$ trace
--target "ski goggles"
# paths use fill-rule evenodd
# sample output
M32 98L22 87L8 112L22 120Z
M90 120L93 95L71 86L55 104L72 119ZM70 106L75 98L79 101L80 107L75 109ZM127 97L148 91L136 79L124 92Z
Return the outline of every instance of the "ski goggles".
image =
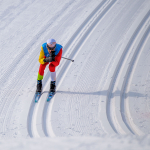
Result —
M56 48L56 44L54 47L49 47L47 43L47 48L50 50L54 50Z

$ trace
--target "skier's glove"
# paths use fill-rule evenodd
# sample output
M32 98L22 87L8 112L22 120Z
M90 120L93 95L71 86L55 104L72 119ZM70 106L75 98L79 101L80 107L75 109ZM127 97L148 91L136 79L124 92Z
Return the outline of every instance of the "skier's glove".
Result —
M53 57L48 57L43 60L45 62L52 62L53 61Z
M55 61L55 52L51 52L50 56L44 59L43 61L46 62L50 62Z

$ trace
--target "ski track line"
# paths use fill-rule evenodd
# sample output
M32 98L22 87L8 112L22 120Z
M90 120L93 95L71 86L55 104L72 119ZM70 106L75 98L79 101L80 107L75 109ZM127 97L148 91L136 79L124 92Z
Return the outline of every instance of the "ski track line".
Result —
M47 28L52 24L54 23L49 21L48 24L47 24L44 26L42 28L36 35L34 39L24 48L23 53L20 53L19 55L12 64L13 65L10 65L9 69L5 72L4 76L1 78L1 82L0 83L5 83L5 79L8 78L13 71L15 67L18 62L21 62L22 59L19 58L23 58L27 55L24 54L28 53L28 50L29 52L31 48L35 43L35 41L39 39L46 31L45 32L45 28ZM4 127L4 123L6 122L8 111L10 109L5 109L8 108L12 105L13 101L12 100L10 104L10 102L5 100L5 102L1 101L1 107L0 111L1 109L0 115L1 117L4 116L3 123L3 129ZM30 68L27 66L31 66L31 61L33 61L33 59L29 59L26 64L26 68L24 68L22 67L20 71L19 76L17 76L17 80L18 82L16 83L20 83L21 77L24 76L24 73L27 72L27 68ZM66 5L57 13L63 14L61 13L62 11L65 12L62 10L67 10L65 9L69 6L67 5ZM9 94L6 92L5 92L8 98L10 95L14 95L14 91L12 89L11 92ZM54 20L55 20L60 17L59 16L58 14L52 18L54 18ZM38 51L36 51L33 53L37 56L38 55ZM18 86L18 84L14 84L16 85L14 87ZM37 61L35 57L34 61ZM20 88L18 87L17 89L19 90ZM5 114L7 115L2 115ZM12 111L11 109L10 111Z
M129 91L129 87L131 84L131 80L133 76L133 74L135 70L136 65L139 59L140 55L142 52L142 48L150 33L150 24L147 29L144 33L144 34L141 39L136 49L132 58L126 74L125 77L125 78L121 92L121 103L122 111L121 111L123 119L126 125L130 127L130 128L133 132L135 134L141 136L145 135L144 134L134 123L130 113L129 106L129 99L128 95L126 98L126 95ZM149 14L150 16L150 13Z
M84 28L88 22L88 19L90 22L90 18L92 19L95 13L102 7L105 1L102 1L96 8L92 13L83 23L75 33L70 40L68 40L71 42L70 46L68 41L68 44L66 44L65 48L69 49L69 48L72 43L75 42L77 43L74 48L69 56L69 58L75 58L77 54L80 50L82 46L86 40L93 31L96 26L110 9L114 4L115 4L116 0L112 0L111 2L107 4L107 5L102 11L99 15L97 15L95 20L94 21L90 26L90 28L88 25L88 29L86 29L85 33L81 36L78 42L75 41L76 38ZM48 121L51 117L52 110L55 97L55 95L52 100L47 104L46 102L45 107L43 113L43 129L45 133L46 136L55 136L52 130L52 127L50 121L48 123ZM61 83L69 69L71 65L71 63L66 62L63 66L59 72L57 79L58 83L58 87L59 87ZM100 8L98 8L99 6Z
M107 97L107 102L106 106L107 116L109 122L113 129L116 133L127 134L125 133L130 133L134 134L135 133L128 123L127 122L123 114L125 113L125 111L124 109L122 110L124 104L122 99L120 99L120 104L119 108L116 107L115 101L115 97L114 96L111 100L111 97L113 94L117 89L117 84L123 70L127 58L127 54L131 51L129 50L133 51L130 48L136 38L147 20L149 17L150 11L148 11L148 12L144 17L143 19L138 26L131 37L124 50L120 58L116 68L112 77L111 82L109 86ZM122 88L120 98L126 93L123 92L125 88L125 84ZM129 70L126 75L126 79L124 80L124 84L126 83L129 77ZM119 110L116 109L121 109L121 117ZM119 123L117 117L121 118L123 119L119 119ZM130 67L127 69L131 70L131 67ZM129 114L128 112L128 116L129 118ZM134 59L134 57L131 58ZM117 114L118 112L119 114L119 115ZM134 128L135 130L135 125Z
M39 107L39 103L37 103L35 104L34 100L34 96L32 100L33 104L32 102L31 104L28 115L27 126L28 133L30 137L39 137L39 136L36 126L36 120ZM49 75L48 74L48 73L45 75L44 82L46 82L45 79L46 81ZM69 8L68 5L63 8L65 11L67 6L68 9ZM52 24L48 24L48 26L46 23L46 27L48 27ZM40 99L42 98L40 98L39 101L42 101ZM43 30L45 28L44 26ZM58 14L57 16L59 16ZM54 16L53 18L55 18Z
M78 35L80 35L81 32L83 31L86 25L87 25L90 19L93 18L94 15L97 13L97 12L107 2L104 0L92 12L85 20L81 25L76 31L64 47L64 49L66 51L67 54L67 51L76 42L75 40L78 37ZM46 126L47 125L47 118L49 118L49 117L46 117L46 115L45 114L47 114L47 111L48 111L48 105L47 104L45 104L44 112L43 112L43 130L46 136L48 136L48 133L46 129L47 129L47 126ZM51 130L49 133L51 133L51 136L54 136L54 134L52 130L52 128L48 129ZM59 80L61 77L59 77L59 74L60 74L60 76L61 76L61 73L59 73L57 78L57 82L59 83ZM52 109L52 105L54 104L52 102L49 102L53 104L50 104L50 110ZM66 65L68 65L67 61L65 64L63 68L65 69ZM54 100L55 96L53 97ZM63 69L60 70L63 71ZM49 116L51 116L51 114ZM50 135L50 134L49 135Z
M10 121L7 116L9 116L10 118L11 114L8 114L8 112L9 109L4 109L4 107L6 108L10 108L10 106L14 104L12 104L13 102L12 100L11 103L9 101L5 101L5 104L3 104L3 109L1 109L3 113L1 113L1 115L6 114L4 117L5 117L3 120L4 124L3 122L3 128L5 128L5 124L7 121L8 119L8 123ZM12 89L12 93L11 91L9 95L7 93L7 97L8 97L13 94L14 96L14 92ZM20 75L19 78L20 79L23 75L24 77L24 73L28 71L23 72L22 70L21 73L22 71L21 75L19 74ZM26 70L24 67L23 70ZM34 62L37 61L36 59ZM27 63L29 64L31 63L28 63L29 61ZM17 81L19 82L21 80ZM17 86L17 84L14 85ZM7 110L7 112L5 112L6 110ZM28 65L30 66L32 65ZM10 111L12 111L11 109ZM45 27L44 26L44 28L45 28ZM41 31L41 33L42 33L42 32ZM27 66L27 65L26 64L26 66ZM32 67L30 67L30 68L31 68ZM18 76L17 75L17 77L18 77ZM18 88L18 90L19 90L19 89ZM8 105L9 105L9 106L8 107ZM6 121L6 119L7 119L7 120ZM1 129L2 129L2 128L1 127Z
M88 21L89 23L89 19L92 18L93 14L94 16L95 14L99 9L99 7L102 7L104 3L108 2L106 1L102 1L94 10L93 12L92 10L92 12L87 18L76 31L71 38L67 43L64 48L65 51L69 49L71 46L72 45L75 43L75 40L79 34L83 29L84 26L84 29L87 23ZM46 123L47 122L44 114L47 112L48 107L47 106L49 105L45 104L45 108L43 114L43 121L44 119ZM43 123L43 127L42 127L44 132L46 136L48 136L45 125L47 124L44 125ZM52 129L51 130L51 136L54 136ZM47 74L46 77L48 74L47 72ZM51 104L50 106L52 106ZM58 78L59 80L59 77Z
M39 137L39 135L36 128L36 119L34 118L37 118L37 112L38 114L37 109L38 111L39 107L35 106L40 104L38 103L35 104L34 99L34 97L32 101L33 101L33 102L30 107L30 109L28 117L28 121L27 122L28 126L27 129L28 127L28 132L31 138L32 137ZM45 76L44 81L45 83L46 81L45 80L48 80L49 75L48 72ZM42 101L40 100L39 100L40 102ZM43 137L43 132L42 135ZM35 112L34 110L35 108Z

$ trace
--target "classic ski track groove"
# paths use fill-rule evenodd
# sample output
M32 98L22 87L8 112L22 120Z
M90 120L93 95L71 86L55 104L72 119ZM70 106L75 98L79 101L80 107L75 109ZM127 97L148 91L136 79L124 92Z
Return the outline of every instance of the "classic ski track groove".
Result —
M140 132L129 118L132 118L128 109L128 99L125 99L125 94L126 94L129 87L131 78L134 71L132 69L136 63L139 54L142 46L139 44L143 45L150 31L150 25L140 40L140 42L136 49L132 58L130 66L129 65L128 70L126 73L124 82L122 88L121 92L122 96L120 107L121 109L121 116L125 125L132 134L142 135L142 133ZM75 46L80 51L81 46L82 48L81 41L85 41L91 32L88 28L82 36L81 32L85 30L89 18L96 14L96 13L99 9L100 4L99 6L94 9L94 10L76 31L67 43L64 48L66 51L73 46L76 41L76 38L79 36L80 39L80 32L81 34L81 38L77 43ZM116 80L118 79L118 75L121 74L122 67L123 65L118 66L119 64L118 62L118 64L114 74L109 88L109 92L107 96L107 114L109 119L108 119L112 127L116 133L120 133L120 131L116 128L118 125L112 118L111 112L112 106L113 108L111 101L110 103L111 95L116 87ZM24 48L23 54L20 53L17 57L16 61L11 64L8 70L7 69L2 78L4 80L0 80L0 83L5 83L7 77L9 77L11 72L15 67L17 60L19 60L20 62L20 58L27 53L30 49L35 43L32 41L39 39L45 30L44 29L50 25L52 24L50 22L48 26L47 24L43 26L41 30L37 33L35 38ZM38 103L36 106L33 102L33 104L31 104L30 109L28 116L28 132L31 137L37 137L41 136L38 132L38 131L35 124L32 124L32 122L36 123L37 113L39 111L39 107ZM49 125L48 119L51 114L49 113L52 109L53 105L53 99L51 104L46 102L43 111L43 123L42 125L45 136L49 136L53 135L50 124ZM4 117L2 129L7 130L5 126L5 124L9 124L10 120L12 114L9 112L13 111L13 109L15 105L15 101L6 101L4 102L2 101L1 117L6 112L6 114ZM121 56L125 58L120 59L121 63L123 64L126 56L128 52L126 51L130 51L130 48L134 41L138 36L138 34L146 21L149 17L150 13L150 10L147 14L136 29L134 33L131 37L125 49L124 50L125 56ZM66 62L62 67L62 69L57 71L59 72L58 77L58 81L59 85L58 86L60 85L63 78L61 80L60 75L62 73L64 77L67 72L69 68L71 63ZM69 56L71 58L75 58L75 57L78 52L75 52L75 48L74 48ZM6 94L8 98L7 99L12 95L14 95L13 90L8 94ZM106 1L104 0L101 3L101 7L105 5L109 0ZM22 71L22 75L20 72L19 77L20 79L26 71ZM16 86L18 90L19 89L17 86L20 81L19 79L16 85L15 83L14 90ZM104 14L100 17L102 18L109 9L104 12L101 12ZM31 63L27 62L27 66L31 66L28 68L32 68L32 66L28 65ZM96 23L92 25L96 27L96 25L101 19ZM29 115L33 116L29 120ZM67 70L63 71L64 68L67 68ZM34 62L38 61L35 58ZM112 1L112 3L116 1L116 0ZM38 54L38 51L34 53ZM6 110L10 110L11 111L6 111ZM98 20L97 17L96 20ZM8 109L5 108L8 107ZM123 115L126 114L126 116ZM88 30L89 32L86 31ZM85 36L88 35L87 37Z
M141 136L145 135L144 134L134 123L132 119L132 117L130 113L128 101L129 97L125 98L126 93L128 93L128 89L130 85L131 81L131 79L133 75L135 69L136 63L138 60L138 56L141 51L142 51L141 46L142 48L146 40L150 33L150 27L149 25L147 29L144 33L144 34L141 39L137 47L131 60L131 62L126 73L124 82L122 87L121 94L122 98L121 96L121 107L122 109L121 114L124 122L129 128L130 126L130 130L135 134ZM150 16L150 13L149 14Z
M5 83L5 79L10 76L11 72L15 73L13 71L18 61L20 62L23 59L19 59L27 56L24 54L28 53L33 45L34 45L36 40L40 38L46 31L45 28L47 28L53 23L49 21L46 25L43 26L41 30L37 33L34 39L24 48L23 53L20 53L12 64L11 64L2 77L0 82L1 84ZM6 123L9 124L10 120L9 118L11 118L12 114L8 112L12 111L13 112L14 107L11 106L14 105L15 105L15 101L12 100L11 102L6 100L3 103L1 100L1 111L0 116L5 116L0 118L3 118L3 124L1 120L2 127L1 128L5 133L5 125ZM37 58L32 59L34 60L30 59L30 60L26 62L26 68L23 67L19 70L21 73L20 72L18 77L17 75L17 83L14 85L13 83L13 88L17 91L16 89L20 90L20 87L17 87L21 80L21 79L27 71L27 68L30 69L28 68L32 69L32 67L36 64L37 60ZM12 89L9 94L8 93L4 95L7 95L7 97L11 97L9 96L13 95L16 97L18 95L14 95L14 92ZM35 51L34 54L34 55L38 56L39 51ZM53 18L56 20L59 18L59 15ZM62 9L66 10L67 7L65 5ZM31 64L31 61L35 62ZM21 87L23 86L22 84ZM10 84L9 86L11 86ZM4 97L6 98L6 96ZM62 16L62 13L61 14ZM6 115L3 115L4 114Z
M28 117L28 131L30 136L33 137L39 137L39 135L36 128L36 123L34 118L36 118L38 106L33 106L35 104L32 104L32 106L30 108L29 116L32 116L30 117ZM92 15L93 16L99 9L99 8L102 4L103 7L103 3L106 1L102 1L99 6L98 8L97 6L95 10L94 8L94 11L90 14L93 14L89 16L88 17L82 24L75 33L69 41L64 48L65 49L69 49L70 45L74 42L74 40L79 33L78 32L84 27L86 23L89 19L90 16L90 19ZM101 18L104 16L104 15L111 7L116 0L113 1L112 0L106 8L108 9L103 9L105 10L101 12L103 13L98 17ZM45 129L46 125L46 121L43 117L44 122L43 120L43 128L44 126L43 130L46 136L48 136L47 131L47 129ZM44 113L43 111L43 116L45 116L46 111L47 113L48 106L49 105L45 104ZM63 68L66 68L67 65L68 67L68 65L67 61ZM75 53L72 53L72 57L74 54ZM97 21L98 23L98 19L97 17ZM58 75L58 79L59 81L59 77ZM96 25L95 23L94 27ZM60 70L63 71L63 70L64 69ZM80 44L79 42L78 45ZM34 124L33 122L34 119ZM85 34L84 36L86 36ZM60 72L59 74L61 74ZM38 103L36 104L38 105ZM35 108L35 112L34 110ZM33 121L32 119L33 117Z
M36 125L36 121L39 105L39 103L36 103L35 105L34 99L33 97L32 103L31 103L28 115L27 126L28 133L30 137L39 137L39 133L37 131L36 126L35 123ZM47 74L45 73L44 81L45 80L47 80L48 74L47 72ZM42 136L46 136L44 135L42 134ZM45 87L44 85L43 90ZM39 101L41 101L40 98ZM47 24L46 26L48 26ZM55 34L54 32L53 34Z
M107 96L107 103L106 107L107 115L108 120L111 126L116 133L127 134L125 133L130 133L139 135L143 135L142 134L138 129L135 131L136 127L131 122L131 120L129 124L127 120L127 119L131 118L131 115L129 113L129 111L126 106L127 100L121 99L120 98L120 110L122 119L118 121L117 118L116 110L115 105L112 104L115 103L115 98L112 99L114 99L112 103L111 96L114 93L112 92L117 90L117 81L119 77L118 77L122 72L126 58L128 54L133 49L130 49L131 45L133 44L135 39L139 36L139 33L146 22L149 18L150 14L150 11L148 11L148 12L144 17L142 21L141 21L131 37L126 46L120 58L110 83ZM147 35L147 33L145 33L141 40L141 41L139 45L134 53L134 55L131 59L131 63L128 68L128 70L126 73L124 81L121 92L121 95L125 96L125 90L126 90L128 85L127 84L130 78L130 71L132 70L132 66L133 66L136 60L137 56L137 54L136 54L139 50L140 44L143 44L144 43L143 39L145 39ZM126 117L122 114L127 114L127 117ZM122 124L125 124L126 127L122 128L124 125ZM148 30L149 32L149 28L148 26ZM121 98L121 96L119 97ZM121 123L122 125L120 125Z
M36 103L32 103L30 107L29 113L28 116L27 126L29 135L31 137L35 137L35 133L38 138L39 136L35 127L37 125L33 125L33 121L34 120L34 122L36 122L35 119L33 119L31 118L37 118L33 116L36 116L38 114L34 112L38 112L35 110L39 108L34 104ZM78 29L73 36L77 37L74 35L78 33L78 31L77 33ZM49 24L47 25L46 26L47 27L51 25ZM103 3L106 1L104 0L103 0L102 4ZM48 73L44 75L46 76L44 77L46 77ZM45 29L45 25L43 29L44 30ZM65 45L69 45L69 41L68 44ZM34 101L34 97L33 100L31 101ZM85 20L88 21L88 20L89 19ZM66 49L66 47L63 48ZM40 33L42 33L41 31ZM38 103L37 104L38 106Z
M117 0L112 0L111 2L107 4L107 5L102 11L99 15L97 15L95 20L94 21L90 26L80 38L78 42L77 43L69 56L69 58L75 58L75 57L80 50L80 49L85 41L87 39L91 32L93 32L93 31L96 26L101 20L104 16L110 9L114 4L116 1ZM52 128L50 124L50 122L48 122L49 117L50 118L53 105L53 103L55 96L54 97L49 104L45 103L45 105L43 113L43 129L46 136L55 136L52 130ZM89 21L88 20L92 19L94 15L103 5L104 1L102 1L99 5L92 13L83 23L79 28L77 31L70 40L70 43L72 40L72 44L75 40L76 36L77 36L81 33L79 32L85 29L84 28ZM61 69L59 73L57 78L58 86L62 83L61 82L66 74L69 68L71 63L68 63L66 62ZM69 50L69 44L66 44L68 45L64 47L67 47Z

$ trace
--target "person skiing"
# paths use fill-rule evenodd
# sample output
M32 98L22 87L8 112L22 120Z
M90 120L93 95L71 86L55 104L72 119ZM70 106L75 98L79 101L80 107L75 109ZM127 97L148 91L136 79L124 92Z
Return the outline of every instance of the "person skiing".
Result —
M41 47L41 49L39 57L39 61L40 65L37 79L37 87L36 92L41 92L42 90L42 80L44 75L44 71L47 65L49 65L49 69L51 77L50 88L50 92L55 92L56 88L56 68L59 64L62 56L62 49L63 47L59 44L56 43L55 39L48 39L46 44L45 42Z

